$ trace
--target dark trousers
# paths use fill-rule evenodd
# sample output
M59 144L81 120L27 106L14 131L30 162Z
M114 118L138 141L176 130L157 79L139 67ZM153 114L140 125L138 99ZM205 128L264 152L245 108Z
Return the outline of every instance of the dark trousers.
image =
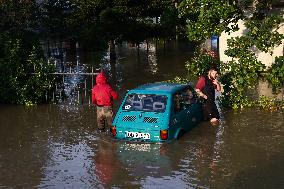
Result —
M208 101L208 100L203 104L203 108L204 120L207 120L205 121L212 119L212 118L216 118L218 119L220 118L218 110L216 105L214 101Z
M103 107L97 106L97 123L98 129L102 130L109 129L110 129L112 125L113 115L113 111L112 107L108 106L101 106Z

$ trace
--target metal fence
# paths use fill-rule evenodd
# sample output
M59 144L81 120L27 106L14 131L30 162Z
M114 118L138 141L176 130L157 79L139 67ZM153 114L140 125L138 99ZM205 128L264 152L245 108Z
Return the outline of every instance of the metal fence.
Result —
M100 69L95 69L93 66L89 67L84 66L77 63L72 62L68 62L62 63L59 61L54 61L55 66L56 68L56 72L51 74L56 75L57 83L55 89L52 93L51 101L55 103L61 103L67 101L74 103L81 104L86 104L91 105L91 89L93 85L94 87L95 81L95 77L100 71ZM50 99L50 95L46 95L46 100ZM74 67L70 66L68 67L65 65L75 65Z

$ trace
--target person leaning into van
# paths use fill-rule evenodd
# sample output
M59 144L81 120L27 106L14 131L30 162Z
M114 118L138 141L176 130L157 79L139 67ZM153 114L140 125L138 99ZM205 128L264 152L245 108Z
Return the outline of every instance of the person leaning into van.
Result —
M97 75L96 80L96 85L93 86L92 91L92 103L96 105L97 107L97 125L99 130L103 132L107 130L105 129L110 129L112 125L113 113L113 100L116 100L118 97L118 95L112 88L109 84L107 80L106 75L102 72Z
M215 124L218 123L220 117L219 114L215 101L215 90L220 91L221 87L218 81L217 80L218 71L216 67L211 67L209 70L207 75L203 76L200 77L195 87L197 94L201 97L205 99L204 110L204 119L206 120L210 120L211 124Z

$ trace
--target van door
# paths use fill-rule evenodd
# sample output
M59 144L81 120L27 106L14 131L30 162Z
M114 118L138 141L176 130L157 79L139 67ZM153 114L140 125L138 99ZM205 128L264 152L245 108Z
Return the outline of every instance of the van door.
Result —
M180 92L175 94L174 93L173 100L172 104L173 104L172 108L171 125L170 134L171 132L172 136L173 138L174 136L178 130L184 129L184 128L186 124L185 116L186 118L186 113L185 109L182 108L182 97Z
M200 113L201 108L200 105L197 100L197 96L193 88L192 87L188 87L187 89L181 91L181 107L185 112L184 123L185 121L185 128L188 129L192 127L197 123L200 121L201 111Z

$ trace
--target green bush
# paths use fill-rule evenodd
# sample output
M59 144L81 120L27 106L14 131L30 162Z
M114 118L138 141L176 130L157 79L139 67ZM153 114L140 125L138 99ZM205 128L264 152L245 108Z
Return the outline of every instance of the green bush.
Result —
M269 69L268 68L267 75L267 79L272 85L274 89L278 89L283 86L284 82L284 56L280 56L275 58L275 61Z
M208 69L212 66L216 66L218 69L220 66L220 62L217 57L212 56L211 53L210 53L203 51L201 52L197 52L195 53L193 58L189 61L187 61L185 66L189 73L190 73L195 76L207 75Z
M25 49L22 45L21 40L18 39L14 40L6 40L6 41L1 38L4 43L3 53L0 60L0 80L1 84L0 89L0 103L13 104L20 104L29 105L41 103L46 101L46 94L53 88L54 84L54 75L50 74L56 70L53 64L48 64L44 62L42 58L37 57L35 46L29 51Z
M245 54L237 61L230 61L226 64L222 64L222 75L220 80L224 87L224 92L220 99L223 106L227 107L231 107L234 109L252 106L252 102L247 95L249 90L254 88L257 85L260 74L265 69L265 65L258 61L255 56L251 53Z

